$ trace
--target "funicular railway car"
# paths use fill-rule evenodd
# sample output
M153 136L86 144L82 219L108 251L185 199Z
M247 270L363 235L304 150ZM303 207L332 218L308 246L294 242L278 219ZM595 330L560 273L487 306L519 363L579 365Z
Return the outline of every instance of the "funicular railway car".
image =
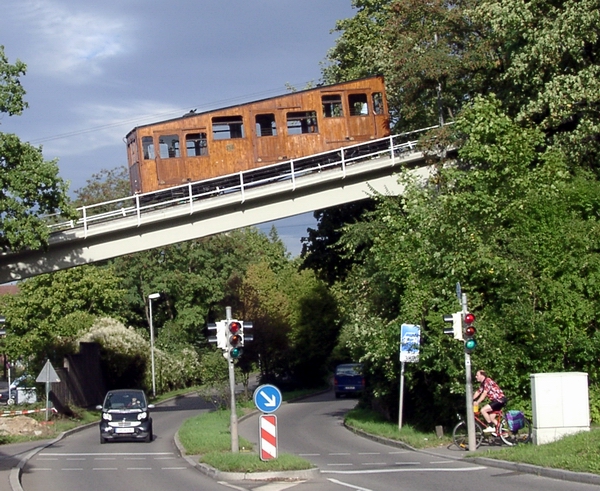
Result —
M207 179L271 165L280 162L334 150L346 146L384 137L390 134L389 116L383 78L376 76L343 83L324 86L201 113L191 112L177 118L134 128L126 137L131 188L133 193L147 193Z

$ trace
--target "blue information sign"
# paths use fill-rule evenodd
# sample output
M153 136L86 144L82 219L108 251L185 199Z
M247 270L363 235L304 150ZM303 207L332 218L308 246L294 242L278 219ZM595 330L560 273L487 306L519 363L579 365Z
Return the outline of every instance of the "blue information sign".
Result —
M275 411L280 407L282 400L282 395L278 388L272 385L267 384L259 386L254 392L253 399L257 408L264 413L270 413Z
M400 362L419 362L420 331L420 326L407 324L402 324L401 327L400 350Z

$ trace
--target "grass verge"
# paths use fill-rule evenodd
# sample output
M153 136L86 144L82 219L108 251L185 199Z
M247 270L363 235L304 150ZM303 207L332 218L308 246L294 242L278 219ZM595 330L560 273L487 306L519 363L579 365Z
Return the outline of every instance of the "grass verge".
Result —
M279 454L277 459L262 461L250 442L240 437L239 442L239 453L231 453L230 410L219 410L214 412L204 413L185 421L178 431L179 439L188 455L199 455L199 461L225 472L254 472L300 470L308 469L313 467L311 463L297 456L288 454ZM249 409L243 408L238 408L238 419Z
M418 431L409 425L403 425L401 429L398 428L398 424L386 420L380 415L369 409L355 408L347 413L345 417L345 424L350 427L363 431L370 434L405 443L410 446L418 449L451 444L451 438L447 436L438 437L435 433L425 433Z
M468 453L466 457L484 457L514 462L525 463L545 467L581 472L600 474L600 459L597 452L600 447L600 428L595 427L588 431L566 436L557 441L541 445L520 445L513 447L507 447L500 450L474 453Z

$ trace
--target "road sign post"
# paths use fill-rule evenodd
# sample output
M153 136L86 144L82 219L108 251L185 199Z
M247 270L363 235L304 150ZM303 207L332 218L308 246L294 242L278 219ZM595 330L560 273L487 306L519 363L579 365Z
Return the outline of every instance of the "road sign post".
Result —
M60 382L60 379L54 368L48 359L40 373L36 379L36 382L41 383L45 383L46 395L46 415L44 416L48 422L50 409L49 402L50 383L56 383ZM9 387L9 393L10 391L10 385Z
M261 460L265 461L277 458L278 454L277 429L277 417L272 414L264 414L259 417L259 424L260 440L259 451Z

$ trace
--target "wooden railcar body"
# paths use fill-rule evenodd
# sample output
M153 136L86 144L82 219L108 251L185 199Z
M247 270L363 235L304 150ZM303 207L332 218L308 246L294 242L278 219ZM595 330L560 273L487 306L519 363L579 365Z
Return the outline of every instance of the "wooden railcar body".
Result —
M190 113L178 118L134 128L126 137L131 188L132 193L146 193L187 183L230 174L297 158L303 157L390 135L388 110L383 77L376 76L343 83L324 86L201 113Z

